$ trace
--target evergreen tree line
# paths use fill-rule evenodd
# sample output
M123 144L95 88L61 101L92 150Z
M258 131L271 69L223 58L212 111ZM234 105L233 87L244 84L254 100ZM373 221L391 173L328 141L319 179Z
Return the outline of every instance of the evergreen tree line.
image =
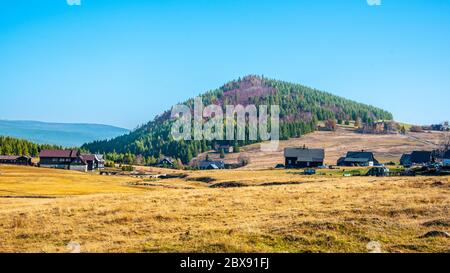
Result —
M28 156L35 157L39 156L40 150L51 149L62 149L62 147L60 146L41 144L32 143L32 142L20 139L10 137L0 136L0 155L7 155Z

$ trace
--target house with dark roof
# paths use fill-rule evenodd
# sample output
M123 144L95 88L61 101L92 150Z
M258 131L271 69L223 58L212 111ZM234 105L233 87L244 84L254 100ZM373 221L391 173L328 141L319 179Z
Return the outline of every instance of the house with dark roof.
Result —
M372 166L379 165L379 163L375 158L373 153L371 152L362 151L358 152L348 152L346 156L341 158L337 161L337 165L340 166L345 166L349 167L354 166Z
M217 161L207 160L203 160L198 163L198 168L202 170L210 170L221 169L225 169L225 165L224 161Z
M232 148L234 147L228 144L220 144L216 143L214 147L214 150L219 153L223 150L225 154L226 153L233 153L234 149Z
M449 122L447 121L440 124L431 125L431 129L437 131L450 131L450 129Z
M324 149L311 149L305 147L301 148L287 148L284 150L285 164L286 168L302 168L315 167L319 167L324 165L325 152Z
M411 154L403 154L401 158L400 159L400 165L404 166L405 167L410 167L412 165L411 158Z
M413 151L411 155L411 163L417 165L424 165L429 164L435 162L434 155L433 157L433 152L429 151Z
M450 150L448 151L444 154L443 161L443 165L447 167L450 167Z
M160 167L165 167L165 168L169 167L173 167L175 166L175 162L172 158L168 157L166 157L162 158L158 163L157 166Z
M87 170L90 171L101 169L105 168L104 167L104 163L103 156L92 154L84 154L80 156L82 157L82 159L86 161L87 165Z
M8 155L6 156L0 156L0 164L14 165L31 166L32 164L32 158L28 156L12 156Z
M87 162L83 158L78 150L42 150L39 155L40 159L39 166L46 168L54 168L61 169L74 170L86 172L87 170Z

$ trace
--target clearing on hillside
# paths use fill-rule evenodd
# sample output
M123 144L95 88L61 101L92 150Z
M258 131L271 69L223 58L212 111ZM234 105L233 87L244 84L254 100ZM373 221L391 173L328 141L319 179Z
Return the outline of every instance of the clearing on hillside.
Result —
M329 131L319 131L296 138L280 142L279 150L275 152L261 152L259 143L241 148L241 153L227 154L225 160L228 163L236 163L239 156L242 154L250 158L250 164L245 167L247 169L259 169L272 168L279 164L284 164L283 150L287 147L301 147L305 145L310 148L321 148L325 149L325 164L332 165L336 165L337 160L349 151L357 151L364 150L374 152L376 158L383 163L392 161L397 163L403 153L410 153L415 150L431 150L436 149L441 142L445 133L441 132L407 133L407 135L395 134L380 135L362 134L355 132L355 128L338 127L337 131L333 132ZM211 159L219 160L219 153L209 153ZM205 158L206 154L202 154L198 158Z

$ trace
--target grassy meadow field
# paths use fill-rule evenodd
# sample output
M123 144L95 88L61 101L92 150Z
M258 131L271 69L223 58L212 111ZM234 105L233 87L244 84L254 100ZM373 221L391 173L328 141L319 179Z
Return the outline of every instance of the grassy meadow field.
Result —
M315 176L305 176L294 170L244 170L208 171L186 171L182 177L170 179L141 179L124 176L104 176L67 171L26 167L0 166L0 252L69 252L68 243L75 242L81 245L81 252L309 252L450 252L450 239L442 237L422 237L430 231L450 231L450 177L409 177L387 178L365 177L344 177L337 171L327 171ZM150 169L155 173L165 171L160 169Z

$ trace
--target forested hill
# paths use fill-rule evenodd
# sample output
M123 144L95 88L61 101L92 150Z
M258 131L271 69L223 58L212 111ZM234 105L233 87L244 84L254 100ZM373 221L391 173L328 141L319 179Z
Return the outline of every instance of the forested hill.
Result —
M0 136L0 155L10 155L23 156L21 155L28 156L37 157L40 151L46 149L62 149L62 147L53 145L43 144L38 144L30 142L26 140L19 139L10 137Z
M384 110L368 105L356 102L328 93L297 84L269 79L257 76L248 76L228 83L220 88L206 93L202 95L203 102L206 106L212 103L223 106L232 104L279 105L281 110L280 117L281 122L280 131L280 138L285 139L302 135L314 131L318 121L334 119L343 121L360 119L364 122L370 122L376 120L393 120L392 114ZM213 149L215 142L201 141L176 142L171 139L170 132L172 121L170 121L170 111L167 111L145 125L125 135L110 140L98 141L86 144L81 147L92 152L109 153L115 153L109 157L115 158L120 154L126 154L141 155L151 161L163 155L181 159L185 164L198 154ZM238 147L251 143L246 141L229 144ZM193 98L185 102L185 105L193 106Z

